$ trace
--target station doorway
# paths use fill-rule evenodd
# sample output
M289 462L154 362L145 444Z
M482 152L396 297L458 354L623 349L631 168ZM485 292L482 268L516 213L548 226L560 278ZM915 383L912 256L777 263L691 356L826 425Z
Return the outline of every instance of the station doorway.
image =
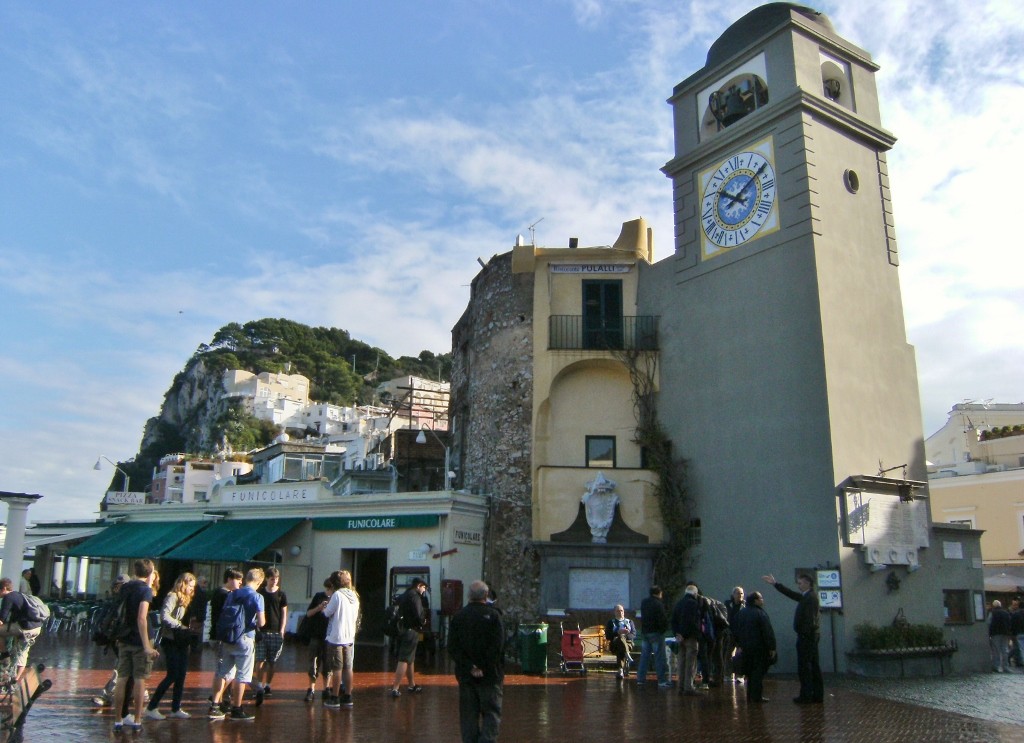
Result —
M363 642L383 645L385 640L384 631L384 613L388 604L387 565L388 549L341 549L341 569L349 570L352 575L355 588L359 594L362 614L361 628L356 640Z

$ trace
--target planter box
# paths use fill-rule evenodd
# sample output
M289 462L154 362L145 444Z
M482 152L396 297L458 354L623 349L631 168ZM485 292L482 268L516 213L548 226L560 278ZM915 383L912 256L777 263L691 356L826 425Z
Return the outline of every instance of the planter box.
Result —
M856 650L848 652L848 671L854 675L883 678L892 677L905 677L910 670L910 675L919 676L945 675L945 661L958 650L955 643L937 646L870 650ZM888 661L898 661L898 673L895 665ZM937 660L938 675L935 673Z

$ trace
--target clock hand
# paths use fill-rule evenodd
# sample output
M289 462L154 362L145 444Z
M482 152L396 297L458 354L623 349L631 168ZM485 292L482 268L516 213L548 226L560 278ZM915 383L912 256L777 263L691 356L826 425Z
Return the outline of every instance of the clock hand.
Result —
M727 197L730 201L729 206L731 206L738 201L741 200L740 195L743 191L741 190L740 194L734 195L728 192L724 189L718 193L720 197Z
M763 172L767 166L767 162L764 162L751 178L747 181L737 194L734 200L738 200L741 199L744 193L750 186Z

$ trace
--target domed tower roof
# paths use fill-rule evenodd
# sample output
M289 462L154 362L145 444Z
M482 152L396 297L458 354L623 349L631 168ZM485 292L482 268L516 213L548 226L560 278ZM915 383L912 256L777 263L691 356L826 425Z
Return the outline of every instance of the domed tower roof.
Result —
M706 66L710 68L724 62L744 48L755 38L789 20L794 11L818 26L825 32L835 36L835 29L826 15L809 7L793 3L777 2L767 4L754 9L732 24L712 45L707 55Z

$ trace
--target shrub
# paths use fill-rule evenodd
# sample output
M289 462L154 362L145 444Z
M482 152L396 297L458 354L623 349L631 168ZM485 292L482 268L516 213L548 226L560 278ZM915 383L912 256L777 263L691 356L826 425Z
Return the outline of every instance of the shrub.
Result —
M914 648L939 646L944 644L943 632L942 628L926 624L908 625L904 627L888 626L877 626L865 621L855 627L855 639L858 649L865 650L888 650L906 648Z

